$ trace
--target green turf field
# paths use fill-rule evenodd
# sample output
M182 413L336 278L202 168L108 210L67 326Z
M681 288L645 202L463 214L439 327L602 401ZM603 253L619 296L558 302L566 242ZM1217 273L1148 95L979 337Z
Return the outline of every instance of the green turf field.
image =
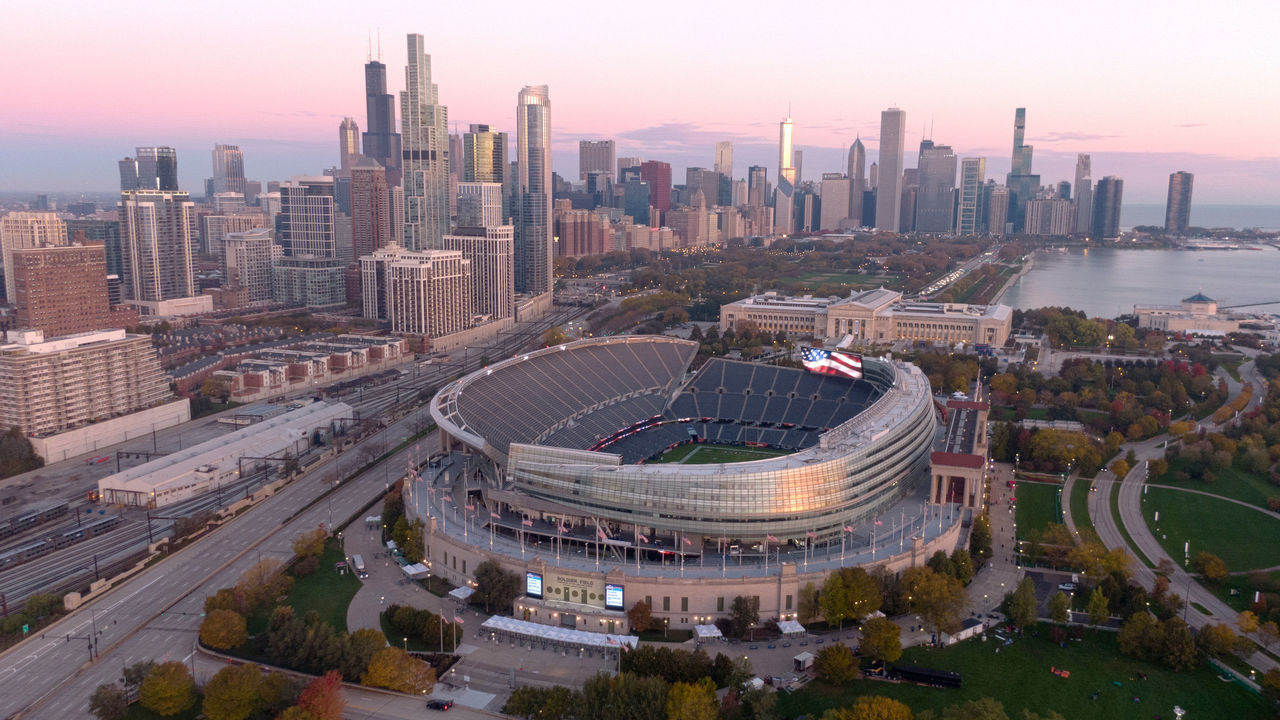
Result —
M698 464L731 463L758 460L790 454L790 451L765 447L749 447L722 445L706 443L689 443L677 447L653 462L666 463Z
M1230 468L1216 473L1217 479L1211 483L1196 479L1180 482L1174 478L1175 473L1182 470L1184 463L1176 458L1169 463L1169 471L1162 476L1150 478L1149 482L1193 489L1240 500L1263 508L1267 508L1267 498L1277 494L1275 486L1271 485L1265 475L1256 474L1245 470L1237 463Z
M1039 638L1030 634L1005 647L995 640L970 640L942 649L917 647L907 649L899 663L960 672L964 678L962 689L944 689L860 679L839 688L816 681L791 695L779 693L777 710L782 717L795 717L803 713L818 718L827 708L848 707L860 695L882 695L901 700L916 712L940 709L987 696L1000 701L1010 719L1020 717L1024 709L1044 714L1052 709L1067 718L1125 719L1161 717L1172 720L1174 704L1186 709L1188 720L1269 717L1265 703L1235 683L1221 681L1207 666L1180 673L1118 653L1115 633L1089 632L1081 642L1068 641L1065 649L1049 642L1047 625L1039 625ZM1071 675L1066 678L1050 673L1051 668L1066 669Z
M1035 531L1042 531L1051 523L1062 523L1062 518L1055 500L1062 485L1049 483L1039 483L1022 480L1016 485L1016 508L1017 532L1020 539L1028 537L1028 533Z
M1204 551L1219 556L1226 564L1230 572L1272 567L1280 564L1275 548L1280 545L1280 519L1273 513L1256 510L1230 502L1198 494L1157 487L1146 488L1142 504L1143 515L1156 538L1176 563L1184 561L1184 543L1190 540L1190 553L1193 558L1199 552ZM1157 510L1161 516L1157 523L1154 518Z

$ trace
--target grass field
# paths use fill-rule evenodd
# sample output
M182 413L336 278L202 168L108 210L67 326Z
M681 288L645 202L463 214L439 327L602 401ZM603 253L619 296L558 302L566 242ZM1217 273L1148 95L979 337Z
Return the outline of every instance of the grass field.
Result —
M1019 481L1016 488L1016 517L1018 538L1023 539L1027 537L1029 532L1042 531L1051 523L1061 523L1062 519L1055 501L1061 486L1056 484Z
M1230 571L1252 570L1280 565L1280 557L1275 550L1280 544L1280 519L1271 513L1261 512L1226 501L1171 489L1153 487L1148 489L1143 498L1142 509L1143 515L1156 538L1175 561L1180 562L1184 557L1184 543L1189 540L1191 556L1204 550L1222 558ZM1158 510L1160 516L1159 523L1153 518Z
M807 271L788 277L779 279L784 281L789 280L821 284L830 283L842 283L846 284L857 283L863 283L884 282L897 280L898 276L888 276L848 273Z
M790 451L765 447L749 447L722 445L703 443L688 443L677 447L653 462L664 463L698 464L731 463L758 460L790 454Z
M1009 718L1020 717L1024 709L1045 714L1052 709L1067 718L1121 719L1162 717L1172 718L1174 704L1186 709L1188 718L1230 719L1268 717L1265 702L1234 683L1224 682L1207 666L1191 672L1175 673L1161 666L1119 654L1114 633L1090 632L1082 642L1068 642L1065 648L1052 644L1043 625L1040 637L1027 636L997 651L997 641L971 640L943 649L917 647L906 650L899 663L960 672L964 676L962 689L942 689L861 679L839 688L815 682L791 695L778 694L778 714L790 718L806 713L815 718L830 708L847 707L860 695L884 695L907 703L916 713L930 708L936 712L949 706L988 696L1001 702ZM1071 676L1065 679L1049 672L1054 667L1068 670ZM1139 679L1138 672L1147 673L1147 680ZM1097 701L1090 698L1096 690L1099 694Z
M1097 540L1098 538L1088 512L1088 503L1092 481L1085 478L1077 478L1074 482L1069 503L1073 521L1082 540Z
M1209 483L1199 480L1180 482L1174 479L1174 474L1182 470L1184 463L1179 459L1174 459L1169 464L1169 470L1166 474L1150 480L1151 483L1164 484L1198 490L1243 501L1263 508L1267 508L1267 498L1280 495L1280 489L1270 484L1266 477L1246 471L1237 466L1218 472L1216 481Z
M296 616L301 617L313 610L319 613L322 620L328 623L339 633L347 630L346 620L348 604L362 585L352 572L340 575L334 568L335 563L345 559L339 539L330 539L327 543L318 568L313 574L295 580L295 584L285 601L279 604L292 606ZM256 613L249 619L248 628L251 634L256 634L265 630L271 614L271 608Z

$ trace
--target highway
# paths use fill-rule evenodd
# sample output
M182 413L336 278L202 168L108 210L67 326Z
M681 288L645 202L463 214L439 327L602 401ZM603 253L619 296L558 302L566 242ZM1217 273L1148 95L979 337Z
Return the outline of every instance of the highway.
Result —
M425 408L408 412L354 447L311 468L309 472L231 522L53 624L41 634L0 655L0 718L88 718L88 697L99 684L117 681L123 666L143 659L190 660L195 645L204 598L218 589L233 585L239 576L262 557L291 558L290 541L302 531L345 519L385 493L388 479L398 477L415 448L420 459L436 447L434 433L401 450L357 478L348 476L368 460L367 448L393 448L422 427ZM397 388L394 384L366 392L365 402L390 405L407 388L429 387L443 378L480 365L478 352L460 365L436 367L409 377ZM505 349L490 352L493 359L517 350L546 329L584 311L576 308L551 314L548 320L504 338ZM294 518L292 514L325 493L334 477L342 480L327 502L318 502ZM400 400L406 407L414 402L412 392ZM90 663L91 645L96 648L97 658Z

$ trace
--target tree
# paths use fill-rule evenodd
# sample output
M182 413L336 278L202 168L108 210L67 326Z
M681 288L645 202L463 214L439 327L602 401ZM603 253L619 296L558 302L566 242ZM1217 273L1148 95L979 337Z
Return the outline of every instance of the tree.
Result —
M985 514L980 516L974 521L970 538L970 553L979 568L992 556L992 538L989 518Z
M479 601L483 603L487 612L492 612L495 607L501 608L508 607L520 593L520 579L517 574L506 570L495 560L485 560L475 567L476 589L475 595Z
M251 664L223 666L206 684L204 690L203 713L208 720L245 720L256 712L260 704L259 696L263 678L261 670L257 665Z
M122 668L121 683L127 696L138 689L143 681L155 666L154 661L148 660L144 660Z
M939 575L926 567L913 567L903 573L901 583L908 597L910 606L926 623L935 632L955 633L959 630L966 599L964 586L954 578Z
M875 617L863 622L860 647L863 654L871 658L885 662L893 662L899 659L903 653L900 638L901 627L884 617Z
M1235 623L1242 633L1247 634L1257 631L1259 628L1259 619L1257 615L1250 610L1240 612Z
M954 576L963 584L967 586L972 579L975 573L975 569L970 552L966 549L962 547L958 547L952 553L950 559L955 571Z
M1196 637L1199 648L1207 655L1213 657L1221 657L1234 651L1237 647L1238 639L1231 627L1222 622L1202 627Z
M814 582L810 581L800 588L798 595L798 622L805 623L811 621L819 615L820 611L820 604L818 600L819 594Z
M354 682L364 675L372 658L378 651L387 646L387 639L381 631L369 628L361 628L346 635L340 670L343 678ZM438 626L437 631L421 639L439 641ZM439 616L431 615L439 622Z
M1101 588L1095 587L1092 592L1086 609L1091 625L1101 625L1107 621L1110 617L1109 604L1109 599L1103 593Z
M174 715L192 707L196 701L196 690L194 681L186 664L180 662L170 661L155 666L141 683L139 690L139 699L142 706L162 716Z
M856 622L880 610L883 600L879 585L861 566L851 568L842 568L839 572L843 576L846 601L846 615Z
M248 640L248 636L245 618L234 610L220 609L208 613L202 622L199 631L200 643L217 650L225 650L237 647L243 644Z
M1272 645L1280 641L1280 626L1274 621L1268 621L1260 625L1258 629L1258 636L1264 646L1268 648Z
M1008 716L1000 702L990 696L947 707L941 714L941 720L1008 720Z
M1219 582L1228 578L1228 570L1226 564L1217 555L1202 551L1196 554L1192 561L1193 568L1211 582Z
M535 717L541 720L572 720L575 710L582 700L580 694L566 687L557 685L547 688L531 686L522 686L514 690L502 709L502 713L530 719Z
M1260 685L1262 686L1263 696L1274 703L1280 700L1280 668L1271 668L1264 673Z
M931 556L927 562L928 566L937 573L953 577L956 577L955 567L947 553L942 550L938 550Z
M1021 629L1034 625L1037 620L1037 605L1034 581L1029 577L1024 577L1010 597L1007 606L1007 614L1011 622L1016 626Z
M848 616L848 601L843 574L837 571L829 574L823 585L822 591L819 597L819 603L826 621L828 625L837 624L841 628L844 619Z
M300 533L293 539L291 547L293 552L298 558L317 557L323 554L328 533L324 526L320 526L310 531L304 531Z
M341 677L336 671L330 671L312 681L299 695L297 707L306 713L308 718L316 720L342 720L345 707L345 700L342 694Z
M652 629L654 623L650 604L644 600L638 600L627 613L628 621L631 629L637 632L643 632Z
M640 677L624 670L622 674L615 676L603 671L587 679L583 687L580 704L575 714L577 718L625 718L629 720L667 720L667 705L668 683L658 677Z
M1195 641L1193 637L1189 626L1180 618L1175 616L1167 619L1161 624L1161 634L1163 645L1160 659L1166 664L1176 671L1192 668L1197 664L1198 660Z
M293 706L287 708L276 717L275 720L315 720L315 717L300 706Z
M814 669L817 675L826 682L833 685L843 685L855 679L859 671L859 664L852 651L842 643L835 643L819 650L814 660Z
M1160 630L1158 621L1148 612L1144 610L1133 615L1125 622L1117 636L1118 646L1123 653L1141 658L1150 658L1150 651L1154 640L1158 642Z
M730 610L730 620L731 634L737 637L745 636L749 629L755 626L759 620L759 606L755 599L737 595L732 602Z
M372 687L381 687L401 692L418 694L430 692L435 682L435 671L430 665L407 654L404 650L394 647L387 647L375 653L369 663L368 670L361 679L361 683Z
M90 710L98 720L121 720L126 714L128 707L128 702L123 688L118 683L109 683L98 686L90 698Z
M1118 480L1122 480L1127 476L1130 471L1130 465L1123 459L1118 459L1111 464L1110 469Z
M567 339L563 329L557 327L549 329L542 334L542 343L546 346L558 345L564 343Z
M1069 621L1070 617L1069 609L1070 607L1070 601L1067 595L1061 591L1057 591L1050 599L1048 607L1050 619L1057 623L1065 623Z
M899 701L882 696L860 696L849 708L829 710L822 715L822 720L913 720L913 714L907 705Z
M718 716L719 704L717 700L715 684L708 678L704 678L695 683L678 682L672 685L667 694L667 720L715 720Z

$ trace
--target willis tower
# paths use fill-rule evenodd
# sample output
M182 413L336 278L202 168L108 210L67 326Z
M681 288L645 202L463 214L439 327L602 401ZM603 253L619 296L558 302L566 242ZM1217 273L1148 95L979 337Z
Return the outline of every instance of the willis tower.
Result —
M362 133L364 155L377 161L386 171L387 185L396 186L401 185L402 172L401 163L401 135L395 131L395 109L393 96L387 92L387 67L379 61L372 60L365 65L366 105L366 132Z

